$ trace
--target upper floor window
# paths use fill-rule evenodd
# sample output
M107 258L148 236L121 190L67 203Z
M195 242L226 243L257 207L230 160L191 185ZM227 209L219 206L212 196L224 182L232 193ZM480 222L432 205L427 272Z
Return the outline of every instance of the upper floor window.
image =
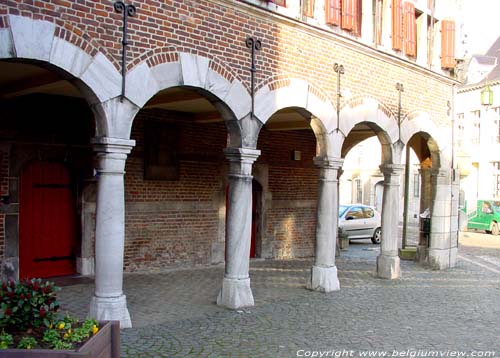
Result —
M268 0L268 2L275 3L277 5L281 6L286 7L286 0Z
M417 29L415 5L412 2L399 0L392 0L392 46L394 50L403 51L407 56L416 57L417 53Z
M343 29L351 32L357 36L361 36L361 27L362 5L362 0L325 0L326 23L335 26L339 26Z
M441 67L444 69L451 69L455 67L455 22L452 20L443 20L441 23Z
M303 0L302 5L302 12L304 16L309 17L314 17L314 9L315 1L313 0Z

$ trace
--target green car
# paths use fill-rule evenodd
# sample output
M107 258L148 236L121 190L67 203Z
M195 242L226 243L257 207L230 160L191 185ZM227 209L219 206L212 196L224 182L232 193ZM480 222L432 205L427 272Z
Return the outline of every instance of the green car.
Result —
M492 233L494 235L499 235L500 233L499 225L500 219L500 201L488 200L477 200L476 209L468 213L468 220L467 229L475 229L484 230L488 233Z

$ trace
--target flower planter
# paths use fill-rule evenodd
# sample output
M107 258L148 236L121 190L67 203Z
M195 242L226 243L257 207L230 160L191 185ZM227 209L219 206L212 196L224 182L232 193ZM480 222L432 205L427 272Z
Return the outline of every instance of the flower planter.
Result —
M74 351L68 350L58 350L36 349L27 350L21 349L14 349L0 350L0 358L69 358L73 357L84 358L120 358L120 325L118 321L106 321L99 331L93 336L83 345L78 349Z

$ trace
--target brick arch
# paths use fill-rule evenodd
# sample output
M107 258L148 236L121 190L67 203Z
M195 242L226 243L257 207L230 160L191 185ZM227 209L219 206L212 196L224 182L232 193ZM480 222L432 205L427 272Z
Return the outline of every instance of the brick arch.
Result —
M407 115L403 120L401 124L401 142L406 145L415 134L420 134L427 140L427 144L431 153L433 165L435 168L442 167L444 158L442 154L447 148L446 144L448 143L444 134L435 124L428 113L421 111L414 111Z
M128 72L126 82L127 86L126 91L128 98L139 107L143 107L145 103L160 91L171 87L184 86L203 89L220 100L221 104L229 109L232 113L221 111L226 120L242 118L249 114L251 101L248 91L232 70L225 65L212 59L195 54L180 52L167 52L165 53L155 53L137 65Z
M116 65L111 62L106 55L101 52L92 41L87 41L79 34L45 20L38 20L22 16L10 15L2 22L9 23L7 27L0 29L0 42L4 45L0 46L0 59L33 60L49 64L63 70L80 81L74 81L90 104L101 103L120 95L121 89L121 77Z

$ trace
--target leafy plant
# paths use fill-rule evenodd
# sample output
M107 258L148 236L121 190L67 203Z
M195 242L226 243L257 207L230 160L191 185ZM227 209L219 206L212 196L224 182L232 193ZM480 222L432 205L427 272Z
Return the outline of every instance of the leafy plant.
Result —
M49 326L56 316L59 305L56 299L56 291L60 289L52 283L47 281L45 282L40 279L28 279L21 281L15 281L11 280L3 283L0 287L0 327L22 330L31 327Z
M0 335L0 349L6 349L11 346L12 346L14 342L12 334L6 333L3 329Z
M60 289L50 282L45 282L40 279L29 279L31 280L15 281L11 280L0 284L0 326L2 330L0 334L0 349L16 348L23 349L43 348L68 350L74 348L91 337L99 331L98 322L93 319L88 319L82 322L71 316L67 315L63 317L59 316L58 311L59 305L56 299L56 292Z
M22 337L20 341L17 346L18 349L32 349L37 346L37 342L35 338L33 337Z

